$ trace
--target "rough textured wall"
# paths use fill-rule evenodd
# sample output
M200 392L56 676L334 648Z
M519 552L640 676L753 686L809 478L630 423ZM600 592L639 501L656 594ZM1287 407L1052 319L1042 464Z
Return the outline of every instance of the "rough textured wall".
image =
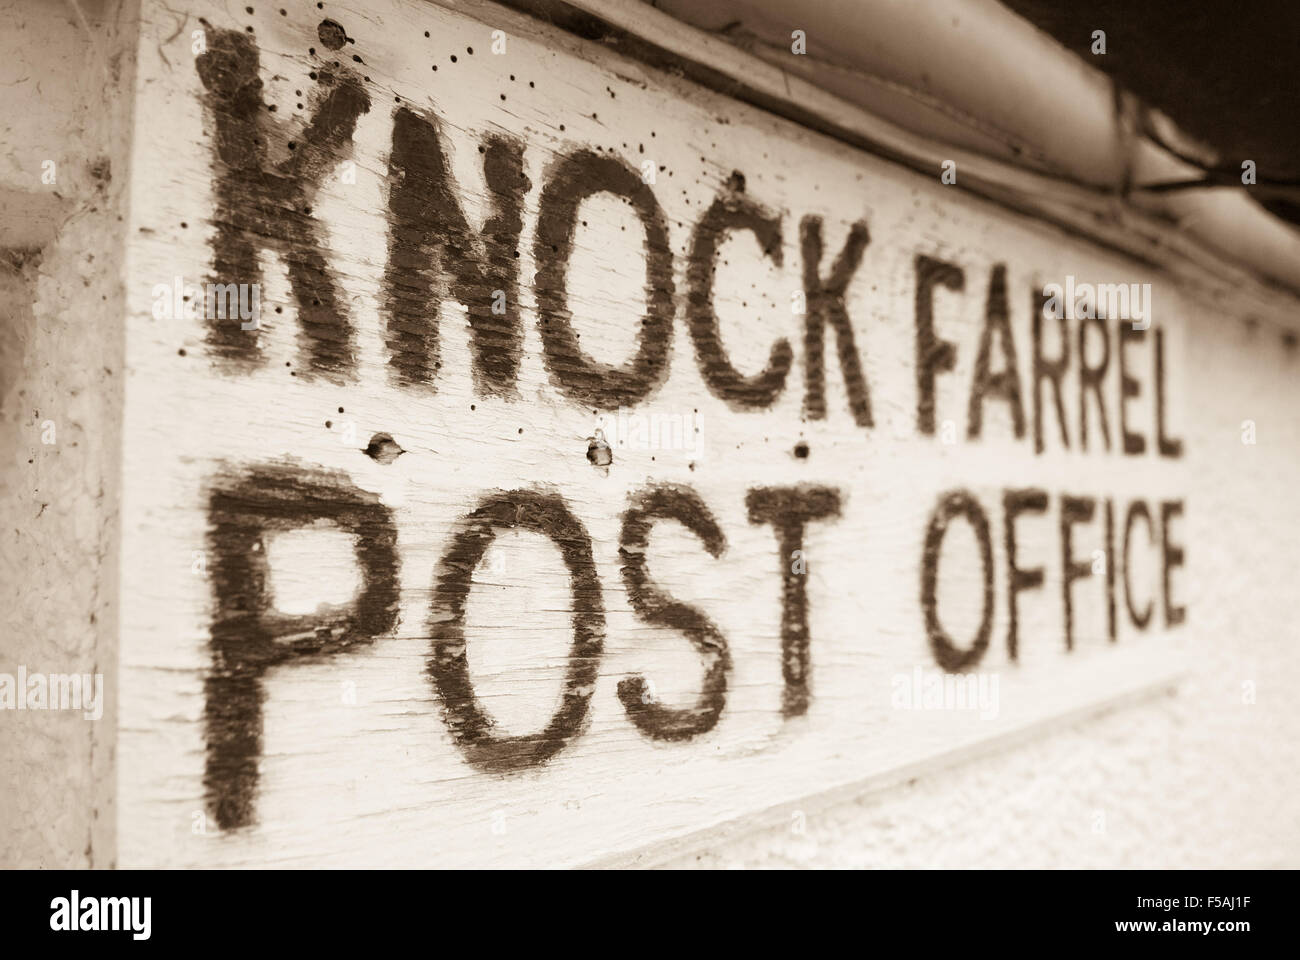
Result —
M5 5L4 67L6 143L0 168L0 218L9 224L0 279L0 635L0 672L104 674L105 711L97 722L76 711L6 711L0 723L0 866L78 867L107 865L112 861L117 604L117 506L120 490L123 265L121 237L126 179L123 164L131 97L105 97L106 91L131 89L135 20L132 3L52 4L31 0ZM23 237L16 229L36 209L52 213L52 236Z
M1300 682L1300 631L1293 611L1300 566L1296 452L1300 447L1300 349L1277 329L1236 320L1227 309L1219 319L1192 324L1188 350L1189 424L1187 451L1195 475L1215 480L1197 484L1187 503L1189 625L1185 635L1194 668L1175 695L1132 706L1045 735L999 755L940 769L913 782L806 816L802 835L785 825L745 834L672 861L670 866L825 867L1297 867L1300 861L1300 706L1292 691ZM1243 420L1255 422L1257 444L1243 444Z

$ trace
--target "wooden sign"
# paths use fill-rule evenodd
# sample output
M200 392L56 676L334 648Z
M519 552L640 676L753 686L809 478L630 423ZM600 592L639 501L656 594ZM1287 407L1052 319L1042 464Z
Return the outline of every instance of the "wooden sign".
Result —
M492 5L395 1L243 4L145 2L131 183L118 816L119 865L556 866L603 862L766 811L785 817L824 797L994 743L1169 681L1188 611L1182 360L1186 318L1202 308L1156 271L959 191L939 170L925 178Z

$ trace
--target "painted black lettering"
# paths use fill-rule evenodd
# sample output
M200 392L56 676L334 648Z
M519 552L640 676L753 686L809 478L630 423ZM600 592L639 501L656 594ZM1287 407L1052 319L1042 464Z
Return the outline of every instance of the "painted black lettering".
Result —
M824 281L819 272L823 252L822 219L814 216L805 216L800 225L804 288L806 300L805 333L805 381L804 416L811 420L824 419L826 415L824 353L825 326L829 323L836 335L837 352L851 411L858 426L869 427L873 425L869 389L863 373L845 302L847 288L862 259L863 253L870 239L866 223L860 220L852 226L844 246L832 265L830 276Z
M1051 298L1036 290L1032 294L1033 382L1033 399L1035 442L1035 453L1044 452L1044 439L1041 388L1044 379L1050 383L1063 448L1069 449L1069 440L1066 416L1063 403L1062 382L1070 361L1070 344L1067 320L1063 311L1056 317L1060 345L1060 354L1052 361L1043 355L1042 330L1044 319L1044 307Z
M1172 543L1170 529L1173 519L1183 514L1183 502L1179 501L1161 501L1162 583L1166 627L1176 626L1184 622L1186 615L1186 607L1173 604L1171 586L1172 572L1183 565L1185 560L1184 550L1181 544Z
M1155 398L1158 450L1161 456L1178 459L1182 454L1183 444L1181 439L1170 438L1166 435L1165 422L1166 403L1163 330L1157 328L1155 332Z
M810 643L804 547L804 532L806 524L812 521L839 517L842 499L836 489L818 486L753 488L747 493L746 502L750 522L771 524L777 537L782 579L782 623L783 715L788 718L805 714L810 700Z
M523 144L495 133L485 138L482 146L484 178L493 206L478 237L472 231L458 199L447 153L435 120L403 106L395 111L388 175L388 256L381 298L387 317L388 360L401 384L432 383L439 367L439 304L445 298L464 304L470 325L475 387L479 395L514 396L523 340L518 287L518 251L524 197L531 185L523 171Z
M716 198L694 229L687 275L689 289L687 319L699 369L708 389L737 410L761 409L770 406L783 389L793 361L793 351L787 339L778 339L771 346L767 368L752 377L742 376L731 363L721 339L713 299L714 282L720 245L728 233L744 230L751 232L768 258L781 267L783 259L780 215L770 213L735 189L729 189Z
M1105 318L1095 317L1081 320L1078 332L1078 351L1080 374L1080 445L1083 450L1088 450L1088 396L1090 391L1096 400L1105 450L1110 450L1110 434L1102 390L1102 383L1108 368L1110 356L1110 343ZM1100 334L1103 351L1101 359L1095 366L1089 364L1087 349L1088 332L1091 327Z
M1130 619L1134 626L1141 630L1146 630L1153 614L1154 601L1149 600L1143 611L1139 612L1134 605L1134 593L1132 586L1131 546L1133 526L1135 519L1141 518L1147 527L1149 541L1154 545L1154 531L1150 513L1144 500L1134 500L1129 506L1126 515L1123 542L1125 600Z
M595 568L589 534L558 494L528 489L492 493L454 527L450 546L436 568L428 628L433 641L428 671L442 704L445 722L468 763L482 771L501 773L512 772L540 765L555 755L580 733L597 677L605 632L605 616L600 583ZM469 670L464 622L474 571L500 529L520 529L545 535L559 547L570 576L573 639L559 705L543 730L535 734L497 736L494 721L476 696Z
M1020 568L1017 563L1017 539L1015 525L1016 518L1023 513L1043 514L1048 507L1048 494L1040 489L1005 490L1003 500L1004 506L1005 542L1008 570L1008 600L1009 604L1008 651L1009 658L1013 661L1018 660L1018 593L1023 590L1041 587L1044 581L1044 570L1042 566L1026 569Z
M1126 408L1128 400L1140 396L1140 381L1129 375L1126 363L1126 345L1135 342L1142 342L1144 331L1134 327L1131 321L1119 320L1118 327L1117 360L1118 358L1120 391L1119 402L1119 422L1123 453L1127 455L1142 455L1146 448L1145 436L1129 431Z
M253 823L262 745L263 676L273 667L301 658L317 658L367 643L393 629L397 619L399 561L393 517L376 495L356 488L344 474L289 464L274 464L232 469L217 476L209 495L208 566L214 597L211 636L213 665L205 684L205 784L209 808L222 830ZM362 584L357 596L348 604L311 615L287 615L272 610L266 545L269 536L310 526L320 520L334 524L352 536Z
M622 576L632 608L647 623L676 630L686 635L705 663L701 692L694 708L670 709L654 701L645 679L637 675L619 681L618 694L628 716L640 731L656 740L685 741L713 729L724 707L730 658L725 635L697 608L675 600L649 578L645 554L652 528L658 520L674 520L681 523L701 540L709 554L717 559L726 548L726 538L701 497L687 486L656 485L633 495L632 504L623 516L619 550Z
M1117 624L1114 529L1114 504L1112 499L1108 498L1104 501L1105 509L1105 570L1107 597L1107 611L1108 637L1111 642L1117 641Z
M1016 438L1023 438L1025 430L1024 415L1016 350L1008 312L1005 264L996 264L992 271L983 328L981 333L968 407L968 439L977 439L981 436L983 402L987 395L1004 400L1009 404ZM990 373L990 355L992 348L992 337L996 333L1002 352L1002 369L995 373Z
M977 666L989 646L994 604L992 548L987 517L977 499L967 491L958 490L941 496L928 522L921 564L921 602L928 639L936 661L946 672L960 672ZM965 650L958 648L940 623L937 607L937 585L942 544L951 521L960 515L972 526L980 553L982 569L983 593L982 618L971 646Z
M537 269L535 287L544 361L553 384L569 398L584 405L609 410L635 405L656 389L667 375L673 329L675 292L666 218L649 186L643 182L637 172L612 157L582 148L562 158L549 170L540 201L534 252ZM584 199L604 191L626 199L643 223L646 270L646 310L638 333L636 354L628 364L616 367L598 362L582 351L571 323L567 287L568 265L573 249L579 207Z
M319 67L316 81L326 92L317 100L312 118L300 135L276 120L263 101L259 49L250 35L205 25L208 49L196 58L197 72L205 90L204 102L216 125L212 134L214 191L212 284L260 284L259 254L264 248L276 251L285 263L296 306L300 348L306 359L306 373L341 382L356 374L355 334L344 310L342 289L324 257L323 225L312 215L312 204L326 175L348 155L358 117L369 110L370 99L356 76L344 69ZM239 318L209 318L205 341L210 352L223 364L246 367L262 362L259 327L245 329ZM285 158L275 163L270 159L272 147Z
M1076 561L1074 557L1072 531L1075 524L1092 522L1095 510L1095 500L1090 497L1078 497L1063 495L1060 501L1060 536L1062 548L1063 590L1065 645L1067 650L1073 650L1073 619L1072 586L1075 581L1092 576L1092 565L1090 561Z
M953 370L956 359L956 347L952 342L936 337L933 325L933 289L937 284L959 292L964 286L964 274L960 267L918 253L915 259L916 284L915 299L917 401L917 431L924 435L933 435L935 431L935 374Z

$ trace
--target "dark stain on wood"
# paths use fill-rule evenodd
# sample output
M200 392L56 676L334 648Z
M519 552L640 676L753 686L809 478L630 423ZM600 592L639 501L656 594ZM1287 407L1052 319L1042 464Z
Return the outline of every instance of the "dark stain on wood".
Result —
M405 451L394 439L389 433L376 433L371 438L367 446L362 452L377 462L386 465L393 463Z
M320 22L317 29L317 35L323 45L332 50L340 50L349 40L345 30L342 25L331 19L325 19Z

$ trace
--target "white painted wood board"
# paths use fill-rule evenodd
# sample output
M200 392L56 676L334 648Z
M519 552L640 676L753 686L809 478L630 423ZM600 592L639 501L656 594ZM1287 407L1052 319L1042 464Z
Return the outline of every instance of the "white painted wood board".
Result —
M144 4L129 227L118 816L120 865L565 866L615 856L957 752L1168 681L1179 670L1179 626L1165 624L1160 503L1194 510L1184 459L1157 454L1154 328L1124 350L1140 393L1127 402L1129 429L1145 436L1144 455L1120 453L1118 319L1107 323L1111 360L1101 384L1111 448L1101 449L1094 406L1090 450L1079 449L1080 389L1077 355L1063 378L1062 402L1072 447L1064 451L1047 383L1043 385L1044 451L1034 452L1032 296L1050 282L1150 283L1164 352L1165 434L1183 438L1185 318L1204 307L1157 272L944 185L705 91L491 5L406 2L233 4ZM261 740L239 814L222 824L212 780L214 624L227 616L215 578L213 491L285 466L346 478L370 516L390 515L398 567L393 625L367 643L283 662L258 674ZM256 336L261 359L236 368L216 355L206 319L159 316L157 287L209 281L219 230L258 232L217 213L213 115L194 50L198 29L208 52L256 49L270 165L287 160L321 101L353 80L369 103L307 203L350 335L356 363L325 376L311 370L300 340L300 306L272 243L259 253L260 276L222 279L260 284L261 329L226 335L229 350ZM671 282L653 285L673 313L663 376L648 396L620 410L582 402L545 363L535 274L554 267L538 237L539 201L564 157L585 150L623 166L635 182L648 159L672 257ZM486 395L475 384L465 307L441 297L439 369L429 383L398 382L388 335L392 141L399 111L434 120L471 231L479 231L491 205L479 146L492 135L523 145L524 201L518 249L521 346L514 398ZM575 684L582 716L545 761L502 772L455 738L456 718L428 671L438 646L434 581L456 529L483 500L517 489L560 500L585 531L604 613L598 655L572 662L574 607L561 551L540 533L501 531L475 571L464 613L465 661L477 702L500 736L536 736L560 707L566 669L591 667L595 682ZM996 695L996 710L901 709L900 693L938 670L920 601L926 524L943 496L967 490L988 517L992 588L987 650L971 668ZM695 703L706 664L683 634L637 617L620 571L620 532L631 495L650 484L688 486L708 508L723 538L715 557L679 523L658 521L644 553L651 580L715 624L730 652L724 706L707 732L669 743L638 730L618 697L620 680L649 677L656 700L679 710ZM606 365L628 363L648 297L642 223L630 205L605 192L582 200L567 272L567 308L582 351ZM718 196L747 197L780 223L779 262L747 231L723 237L712 287L722 345L741 376L759 374L782 338L793 359L782 388L765 408L737 409L706 384L688 326L692 230ZM843 299L870 399L869 427L852 414L833 327L825 330L825 418L806 418L804 256L799 229L807 217L822 219L824 278L859 221L870 236ZM279 615L311 617L320 604L348 605L362 586L354 537L321 523L261 538L270 601ZM1061 497L1094 497L1095 517L1072 527L1077 563L1105 553L1103 509L1113 499L1118 548L1129 502L1140 498L1153 512L1155 541L1139 521L1128 568L1116 554L1116 639L1109 639L1104 567L1073 583L1073 650L1065 648ZM967 403L997 267L1003 266L1026 424L1018 439L1006 399L985 397L980 438L970 439ZM958 518L944 541L937 580L939 618L961 649L978 630L984 596L980 554L970 527ZM962 289L933 288L933 329L956 349L953 369L936 376L934 436L918 432L917 255L960 267ZM745 499L754 488L833 488L840 515L807 523L800 558L783 555L771 524L751 522ZM1019 592L1019 657L1010 659L1004 490L1044 490L1047 510L1016 520L1019 566L1045 568L1044 586ZM808 610L807 706L793 709L782 658L783 573L797 563ZM675 444L640 447L636 429L685 424ZM1138 607L1154 601L1149 627L1136 629L1125 606L1125 573ZM405 451L387 464L363 451L382 432ZM613 446L608 470L588 462L597 428ZM330 51L317 28L328 18L351 40ZM1170 564L1172 606L1189 605L1176 562ZM1173 516L1169 544L1190 551Z

